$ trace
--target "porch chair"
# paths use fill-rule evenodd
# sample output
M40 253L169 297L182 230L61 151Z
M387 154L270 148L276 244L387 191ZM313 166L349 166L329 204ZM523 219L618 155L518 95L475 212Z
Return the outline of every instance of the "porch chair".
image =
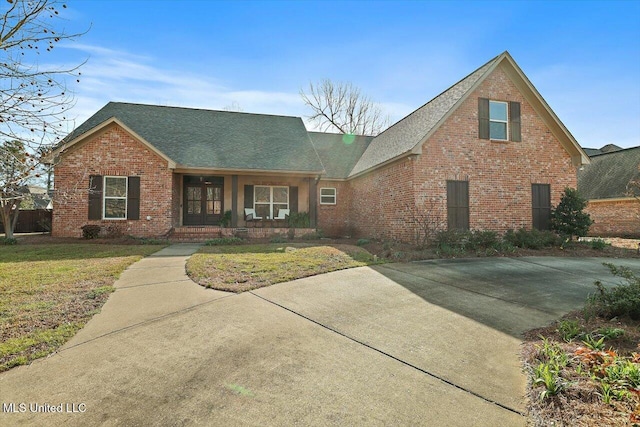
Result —
M254 208L246 208L244 209L245 215L245 221L247 224L247 226L250 222L253 223L254 228L255 226L255 221L261 220L262 218L257 216Z
M280 209L278 212L278 214L275 218L274 216L274 220L279 221L285 221L290 214L290 209Z

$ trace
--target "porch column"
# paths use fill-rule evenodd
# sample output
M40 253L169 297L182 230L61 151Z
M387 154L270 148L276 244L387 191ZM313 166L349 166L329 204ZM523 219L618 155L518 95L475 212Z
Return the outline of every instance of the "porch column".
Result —
M236 229L238 220L237 210L238 202L238 175L232 175L232 201L231 212L232 210L231 219L231 227Z
M317 228L317 189L318 181L313 178L309 178L309 210L310 228Z

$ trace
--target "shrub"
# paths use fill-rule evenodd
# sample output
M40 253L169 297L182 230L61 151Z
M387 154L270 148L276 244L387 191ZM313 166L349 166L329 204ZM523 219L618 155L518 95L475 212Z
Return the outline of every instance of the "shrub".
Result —
M435 244L438 249L446 252L459 250L464 251L467 246L470 236L470 232L462 230L454 229L452 230L441 231L437 232L434 240Z
M517 247L531 249L541 249L547 247L552 247L560 244L560 242L557 235L550 231L543 231L535 229L528 230L524 228L522 228L516 231L508 230L504 236L504 241Z
M107 225L104 229L105 233L105 237L110 238L118 238L123 236L123 232L121 226L118 224L109 224L111 225Z
M468 247L473 250L494 248L494 250L498 248L500 244L500 240L496 231L487 231L473 230L469 233L468 240Z
M220 226L225 228L229 226L231 223L232 211L230 210L226 210L220 220Z
M283 243L287 242L287 238L282 235L278 234L272 235L269 241L271 243Z
M307 233L301 236L301 238L307 240L311 240L320 239L324 237L324 234L322 230L319 229L313 232Z
M617 267L611 264L605 264L613 275L625 279L626 283L622 283L611 289L606 289L599 280L594 283L598 291L588 297L585 307L585 315L588 317L593 315L609 319L616 317L620 317L627 316L634 320L640 320L640 277L637 277L629 268L622 266Z
M357 246L362 246L366 245L370 243L370 240L365 238L360 238L362 239L358 239L356 243Z
M88 224L81 227L82 231L82 235L84 239L97 239L99 236L101 230L101 226L92 224Z
M603 250L605 247L611 245L602 239L592 239L590 242L590 247L595 250Z
M244 241L243 239L236 237L219 237L221 238L216 238L208 240L205 243L206 246L211 246L230 245L243 243Z
M587 235L590 226L593 222L588 214L583 212L588 202L580 196L576 189L565 188L564 193L558 206L551 211L551 225L552 229L568 240L572 240L574 235L581 237Z
M17 239L15 238L2 237L1 239L0 237L0 245L16 245L17 243Z
M310 228L310 218L308 212L291 212L288 218L288 226L292 228Z
M140 237L128 236L129 239L135 240L137 244L144 245L157 245L168 244L168 240L167 239L155 238L148 238Z

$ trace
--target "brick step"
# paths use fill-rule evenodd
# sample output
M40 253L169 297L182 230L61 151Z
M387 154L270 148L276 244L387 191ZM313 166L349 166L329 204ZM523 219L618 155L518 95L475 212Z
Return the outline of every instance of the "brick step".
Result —
M171 241L188 242L200 242L215 238L222 237L222 231L221 227L213 226L180 226L182 227L177 227L170 233L169 238Z

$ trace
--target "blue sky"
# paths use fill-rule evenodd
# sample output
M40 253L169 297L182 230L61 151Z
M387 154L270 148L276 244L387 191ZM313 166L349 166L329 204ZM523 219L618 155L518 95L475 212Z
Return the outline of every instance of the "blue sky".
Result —
M382 106L394 123L500 53L507 49L559 117L584 147L600 147L610 142L625 147L640 145L640 1L517 1L495 2L469 1L356 2L302 1L258 2L69 0L62 16L67 32L90 28L87 34L56 49L56 61L69 64L86 59L80 84L74 85L77 101L74 112L78 124L111 100L216 109L237 105L246 112L304 116L309 113L299 97L299 90L323 78L353 83Z

